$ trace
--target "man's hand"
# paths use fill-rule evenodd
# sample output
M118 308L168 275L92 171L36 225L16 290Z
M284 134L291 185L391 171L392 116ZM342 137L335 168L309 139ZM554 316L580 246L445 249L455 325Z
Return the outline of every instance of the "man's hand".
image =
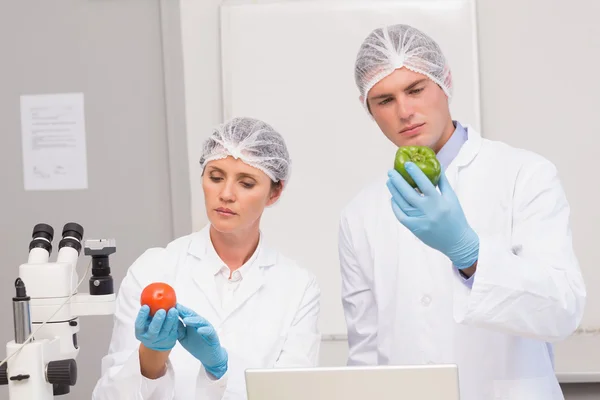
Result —
M472 268L478 259L479 247L479 239L477 235L469 225L455 193L447 180L444 172L442 172L439 183L440 193L433 185L421 170L413 162L409 162L404 165L406 170L414 180L422 194L413 189L396 170L391 170L388 174L389 178L387 184L392 196L391 202L394 213L397 219L401 223L424 243L446 255L458 269Z

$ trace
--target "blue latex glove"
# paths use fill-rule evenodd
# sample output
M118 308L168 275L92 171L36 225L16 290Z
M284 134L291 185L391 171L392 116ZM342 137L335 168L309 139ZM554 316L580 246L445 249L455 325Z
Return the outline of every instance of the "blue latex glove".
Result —
M135 336L144 346L150 349L158 351L167 351L172 349L178 341L179 312L174 308L170 309L168 313L164 310L158 310L152 318L150 315L150 309L147 305L143 305L139 311L135 323Z
M477 261L479 253L479 237L469 225L456 195L442 171L439 183L440 193L422 171L412 162L405 163L405 169L414 180L422 194L419 193L407 183L405 179L395 170L389 171L387 185L392 195L392 207L397 219L424 243L446 255L458 269L463 269L471 266Z
M177 303L176 308L183 320L183 324L179 328L179 340L182 346L191 354L202 363L207 372L211 373L215 377L219 379L224 375L228 367L228 353L221 345L217 334L213 326L207 320L196 313L192 310Z

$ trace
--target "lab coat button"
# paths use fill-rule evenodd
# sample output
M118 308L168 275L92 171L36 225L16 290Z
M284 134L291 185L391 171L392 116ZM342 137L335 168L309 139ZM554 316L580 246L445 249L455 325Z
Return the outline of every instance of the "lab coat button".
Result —
M427 295L426 295L422 297L421 302L423 305L427 307L431 302L431 297Z

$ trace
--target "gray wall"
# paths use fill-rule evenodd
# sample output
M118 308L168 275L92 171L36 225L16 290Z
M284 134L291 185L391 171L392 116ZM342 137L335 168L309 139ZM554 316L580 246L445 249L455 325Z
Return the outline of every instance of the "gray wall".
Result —
M27 260L31 230L37 222L53 224L56 235L60 235L64 223L71 221L83 224L86 238L116 238L117 252L112 258L112 269L117 288L131 262L150 246L160 246L191 229L185 132L182 103L181 52L178 48L179 32L177 2L160 2L155 0L99 1L73 0L20 0L0 2L0 131L2 136L0 163L2 195L0 199L0 241L4 250L0 275L0 314L5 322L0 327L0 360L5 357L4 344L13 338L11 299L19 265ZM20 94L83 92L85 96L89 189L80 191L25 192L23 186L19 99ZM89 399L100 371L100 359L106 353L112 326L111 317L83 317L81 322L78 384L65 399ZM0 387L0 398L8 398L6 387ZM79 267L82 272L88 260L81 256ZM87 281L82 291L87 293Z

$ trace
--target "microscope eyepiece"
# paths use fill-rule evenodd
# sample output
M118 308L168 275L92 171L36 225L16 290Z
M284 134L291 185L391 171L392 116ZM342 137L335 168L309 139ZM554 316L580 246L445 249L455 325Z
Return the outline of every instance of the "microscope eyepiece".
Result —
M29 246L29 251L35 248L43 248L50 254L52 250L52 244L54 233L53 228L47 224L42 223L35 225L32 234L32 239Z
M49 225L44 223L40 223L40 224L35 225L33 231L32 238L43 237L44 237L51 242L53 239L54 233L54 229Z
M68 237L73 237L80 241L82 240L84 231L84 228L80 225L76 223L68 223L64 225L62 235L63 238Z
M76 223L68 223L64 225L62 234L62 238L59 244L59 250L65 247L70 247L76 250L79 255L82 247L81 241L83 237L84 230L82 226Z

